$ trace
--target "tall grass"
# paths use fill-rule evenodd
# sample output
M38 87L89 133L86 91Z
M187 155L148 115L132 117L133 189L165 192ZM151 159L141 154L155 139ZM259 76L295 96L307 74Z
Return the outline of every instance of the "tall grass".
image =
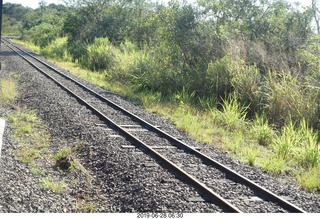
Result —
M270 119L275 123L280 126L281 126L289 122L289 119L298 122L305 118L308 123L313 125L316 120L317 122L317 104L316 93L309 90L304 89L303 84L299 80L298 75L294 76L289 73L285 73L277 74L269 72L268 85L269 87L265 94L267 102L266 106L266 110Z
M240 102L245 105L250 105L250 111L255 112L259 112L260 108L261 108L260 104L261 100L260 89L261 84L260 83L262 77L258 68L255 65L247 66L243 60L236 60L231 62L230 69L232 76L231 83L234 91L237 95Z
M230 93L231 89L232 72L230 71L229 66L230 66L232 61L230 57L226 56L214 62L210 62L207 69L206 74L206 76L203 87L205 93L210 93L214 94L217 98L224 97L229 93Z
M308 127L307 122L303 119L297 126L291 121L285 126L282 129L281 135L280 135L274 140L273 145L278 157L287 160L294 159L302 165L306 167L314 167L318 165L320 160L320 151L318 139L318 135L312 128Z
M291 158L294 154L294 148L298 148L301 138L300 133L296 130L294 125L292 121L290 120L289 124L283 127L281 135L276 138L273 143L273 146L276 153L279 158L283 159L287 159Z

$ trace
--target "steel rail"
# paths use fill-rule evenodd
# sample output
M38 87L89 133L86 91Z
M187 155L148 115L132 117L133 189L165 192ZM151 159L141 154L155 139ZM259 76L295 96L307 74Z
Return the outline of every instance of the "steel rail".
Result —
M7 46L40 72L50 79L73 96L80 102L95 113L101 119L110 124L118 131L122 133L127 137L133 142L147 151L153 156L160 160L165 165L169 167L190 183L196 188L203 192L206 197L215 204L222 208L224 210L231 213L243 213L239 209L213 191L205 185L172 162L159 153L150 146L146 144L142 141L134 136L112 120L89 103L79 96L72 91L54 78L49 75L48 74L22 55L15 51L11 46L7 44Z
M146 121L123 108L117 104L106 98L89 88L53 67L44 62L20 48L14 45L14 47L27 54L52 70L72 81L84 89L90 92L100 99L106 102L113 107L119 110L138 121L149 128L149 129L166 138L172 143L179 147L184 149L192 153L209 164L213 166L226 174L226 176L234 181L247 186L253 190L254 190L256 194L264 199L269 201L278 203L282 207L290 212L299 213L305 213L307 212L284 199L278 196L272 192L262 187L251 180L234 171L228 167L215 160L200 152L194 148L176 138L153 125Z

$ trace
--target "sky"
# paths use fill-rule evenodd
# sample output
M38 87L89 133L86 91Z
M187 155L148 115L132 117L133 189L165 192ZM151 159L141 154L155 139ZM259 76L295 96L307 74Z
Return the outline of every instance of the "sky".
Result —
M37 8L39 4L40 0L3 0L3 3L9 3L7 2L20 4L24 6L28 6L32 8ZM287 0L287 1L292 3L294 2L298 2L305 6L311 5L311 1L313 0ZM48 3L47 4L53 3L57 4L62 3L62 0L44 0ZM162 1L165 2L165 0Z

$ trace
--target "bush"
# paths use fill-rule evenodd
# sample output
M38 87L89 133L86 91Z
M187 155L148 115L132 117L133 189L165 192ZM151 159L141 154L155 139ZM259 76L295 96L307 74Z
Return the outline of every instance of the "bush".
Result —
M25 30L23 33L23 37L28 40L34 43L34 44L43 48L47 46L54 40L59 36L59 31L60 31L59 27L52 25L53 24L43 22L39 25L33 27L28 30Z
M95 71L98 71L107 69L111 69L115 63L114 58L117 52L113 45L109 42L108 38L96 38L93 43L88 45L87 47L87 51L86 56L82 56L81 60L80 58L80 63L82 67Z
M203 86L203 89L205 89L207 94L212 93L218 98L225 97L231 92L231 88L232 72L231 72L229 67L231 64L231 58L227 56L224 57L214 62L210 62L207 69L206 74L206 79Z
M67 38L65 37L61 38L58 38L56 39L47 46L46 47L41 49L40 52L40 54L46 57L55 58L61 59L65 61L72 61L72 58L70 54L67 49Z
M281 126L287 123L289 118L298 122L305 118L308 123L313 125L317 120L317 109L316 92L306 89L299 81L297 76L293 76L289 73L276 74L270 72L269 75L267 87L264 94L266 99L266 103L265 108L268 115L272 122L280 126Z
M251 113L258 112L260 108L261 99L260 90L259 85L260 87L260 79L261 77L259 69L255 65L247 66L242 59L237 61L232 61L229 68L231 73L232 73L231 84L235 93L237 93L238 98L241 103L245 105L250 105Z

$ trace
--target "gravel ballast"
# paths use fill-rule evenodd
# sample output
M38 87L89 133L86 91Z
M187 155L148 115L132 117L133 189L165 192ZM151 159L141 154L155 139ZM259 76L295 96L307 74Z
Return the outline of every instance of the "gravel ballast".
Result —
M19 73L19 91L20 95L18 102L19 107L35 110L40 118L45 122L52 138L50 146L48 150L54 153L63 146L69 146L76 149L76 158L82 165L85 170L68 173L56 171L50 162L43 166L45 170L43 176L36 175L31 173L28 166L16 160L13 152L19 146L13 141L12 132L8 126L5 133L0 164L0 212L77 212L83 210L79 203L89 203L93 205L93 212L207 212L221 212L220 208L209 202L191 202L190 198L199 196L198 192L192 187L181 181L177 180L175 176L138 149L125 149L120 146L131 144L117 133L105 127L97 125L103 123L99 118L52 82L35 70L6 47L2 46L1 58L3 64L0 77L5 77L12 73ZM290 201L308 212L320 212L320 196L301 191L293 184L282 184L277 180L260 170L238 162L229 157L224 153L211 147L197 143L183 133L178 131L168 120L157 115L151 114L118 96L93 85L89 86L130 111L155 125L160 126L165 130L187 143L201 148L203 152L216 159L279 195L291 197ZM66 192L59 194L50 191L39 186L45 176L60 178L67 186ZM0 117L4 116L15 109L0 105ZM256 209L252 209L252 212L267 212L261 206ZM145 165L152 162L156 165Z

